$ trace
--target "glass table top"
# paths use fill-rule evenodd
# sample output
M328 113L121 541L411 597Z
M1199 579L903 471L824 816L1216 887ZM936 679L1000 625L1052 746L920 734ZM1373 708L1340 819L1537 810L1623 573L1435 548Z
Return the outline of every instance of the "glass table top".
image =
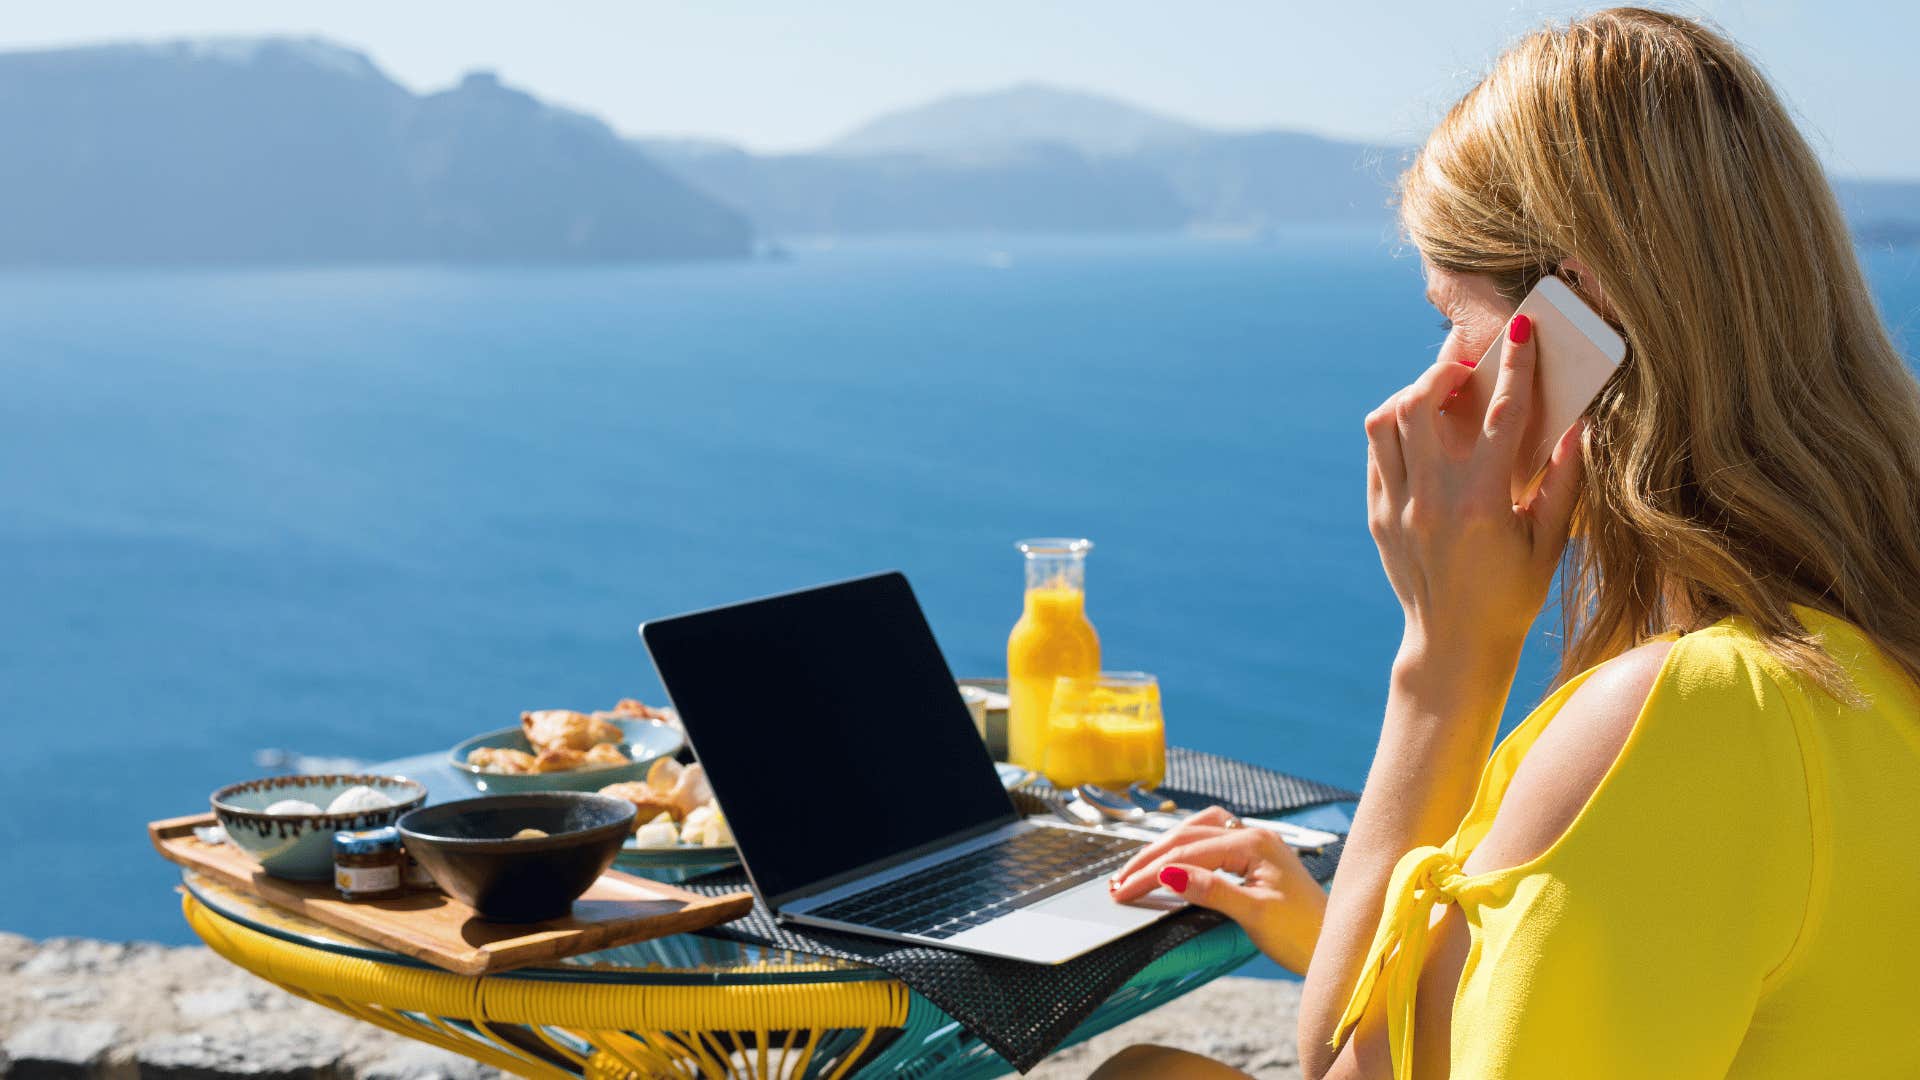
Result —
M696 934L679 934L490 976L503 978L673 985L732 985L891 979L884 970L854 962L747 944ZM298 945L390 964L436 970L430 965L271 905L207 877L183 871L183 888L212 912L245 926ZM366 771L410 777L427 788L430 803L470 798L479 794L467 779L451 767L445 751L411 756L366 766ZM1351 825L1351 804L1333 804L1277 816L1310 827L1346 832ZM620 866L624 870L675 882L687 874Z
M493 975L488 977L675 985L829 982L890 979L886 971L854 962L756 946L693 934L679 934ZM183 887L200 903L224 918L285 941L329 952L396 965L438 970L427 964L264 902L201 874L183 871Z

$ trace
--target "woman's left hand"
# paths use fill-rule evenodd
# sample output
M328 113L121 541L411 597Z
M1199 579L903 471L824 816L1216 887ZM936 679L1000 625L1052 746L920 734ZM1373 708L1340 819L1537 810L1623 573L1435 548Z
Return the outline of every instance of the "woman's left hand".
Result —
M1543 603L1566 540L1577 493L1581 425L1577 424L1555 446L1544 482L1526 507L1514 506L1509 489L1525 445L1535 386L1536 346L1528 317L1517 315L1508 325L1494 389L1483 415L1471 408L1446 411L1451 396L1463 387L1474 368L1444 359L1368 415L1365 424L1369 447L1368 493L1370 529L1406 618L1406 648L1421 652L1454 650L1469 643L1514 655Z
M1275 962L1297 973L1304 973L1318 938L1327 900L1326 893L1305 868L1296 854L1270 830L1239 825L1225 809L1214 806L1198 813L1136 854L1110 882L1114 898L1122 903L1138 899L1163 884L1192 903L1219 911L1240 925L1257 947ZM1222 872L1240 876L1240 884L1222 876Z

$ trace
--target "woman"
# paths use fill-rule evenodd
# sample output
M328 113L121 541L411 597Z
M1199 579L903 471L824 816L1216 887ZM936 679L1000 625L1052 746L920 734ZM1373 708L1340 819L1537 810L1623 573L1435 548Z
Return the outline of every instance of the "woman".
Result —
M1440 123L1402 181L1402 216L1451 331L1434 366L1366 418L1371 529L1406 618L1379 746L1329 900L1288 851L1216 810L1141 854L1115 880L1119 900L1164 884L1237 920L1271 958L1306 975L1298 1040L1307 1077L1920 1076L1920 1027L1912 1018L1920 960L1920 692L1920 393L1880 323L1822 170L1762 75L1730 42L1684 18L1620 8L1526 37ZM1630 354L1582 422L1557 446L1541 493L1519 508L1507 496L1532 388L1535 342L1515 304L1545 274L1558 274L1623 332ZM1565 651L1554 693L1488 758L1525 635L1560 567ZM1137 1047L1103 1066L1103 1075L1234 1075L1223 1066L1179 1051ZM1493 403L1465 424L1443 409L1477 357L1502 340Z

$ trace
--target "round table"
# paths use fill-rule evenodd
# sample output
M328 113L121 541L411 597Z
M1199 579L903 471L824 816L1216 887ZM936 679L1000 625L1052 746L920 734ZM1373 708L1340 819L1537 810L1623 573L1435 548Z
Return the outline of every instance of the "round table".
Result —
M630 1080L640 1077L989 1077L1010 1072L1007 1063L936 1007L882 970L846 961L762 949L695 934L684 934L495 975L474 977L451 974L268 905L195 873L183 874L183 912L192 929L221 956L300 997L524 1077ZM1243 932L1229 923L1204 933L1149 964L1096 1010L1062 1045L1073 1045L1242 966L1256 952Z

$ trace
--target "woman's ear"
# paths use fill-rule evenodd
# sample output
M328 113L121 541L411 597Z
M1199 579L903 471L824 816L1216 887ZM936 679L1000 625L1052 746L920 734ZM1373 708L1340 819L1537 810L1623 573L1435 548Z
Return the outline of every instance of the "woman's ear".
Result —
M1576 258L1567 258L1558 264L1558 274L1573 290L1604 316L1611 317L1611 312L1602 283L1584 262Z

